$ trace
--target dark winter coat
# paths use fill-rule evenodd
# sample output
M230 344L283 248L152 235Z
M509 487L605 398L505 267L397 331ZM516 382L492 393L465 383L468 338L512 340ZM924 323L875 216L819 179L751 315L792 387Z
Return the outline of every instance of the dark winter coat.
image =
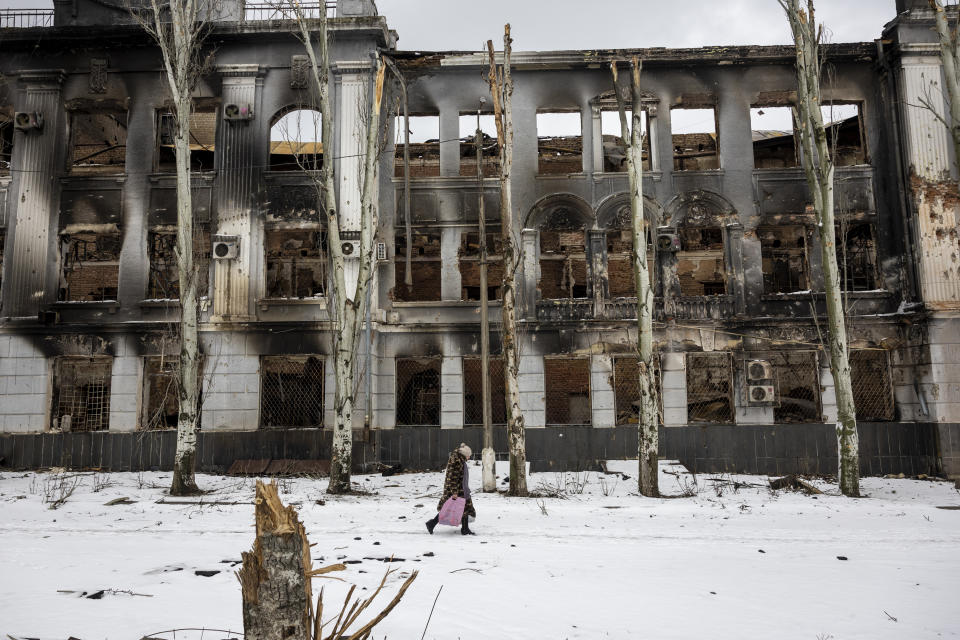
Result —
M476 517L476 512L470 496L469 488L467 484L468 478L467 459L458 451L454 451L449 455L443 491L436 510L440 511L447 499L453 496L466 497L466 502L464 513L469 516Z

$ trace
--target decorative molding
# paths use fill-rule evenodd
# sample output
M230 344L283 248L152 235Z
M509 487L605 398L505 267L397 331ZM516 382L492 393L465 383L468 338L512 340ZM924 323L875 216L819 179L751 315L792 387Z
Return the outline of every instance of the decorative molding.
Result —
M90 61L89 84L89 89L90 93L101 94L106 93L108 80L108 60L101 58L92 58Z
M224 64L222 65L216 65L215 70L222 76L226 78L234 77L243 78L256 77L266 72L266 68L258 64Z
M309 73L310 65L308 56L304 55L291 55L290 72L290 88L302 90L308 88L310 75Z

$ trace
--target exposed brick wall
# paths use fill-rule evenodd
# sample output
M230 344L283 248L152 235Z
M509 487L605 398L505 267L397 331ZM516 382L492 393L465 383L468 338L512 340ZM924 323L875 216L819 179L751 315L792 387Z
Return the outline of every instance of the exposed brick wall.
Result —
M586 358L544 358L546 409L546 424L588 424L592 423L590 397L590 361Z

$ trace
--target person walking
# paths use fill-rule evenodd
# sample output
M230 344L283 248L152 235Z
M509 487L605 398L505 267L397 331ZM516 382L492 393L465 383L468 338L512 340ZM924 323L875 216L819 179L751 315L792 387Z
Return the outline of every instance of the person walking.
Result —
M469 485L469 467L467 462L472 456L472 451L467 444L461 443L458 448L451 453L448 460L443 491L437 507L438 513L442 508L445 502L452 497L463 497L466 502L461 522L461 535L476 535L468 526L468 519L477 515L472 501ZM439 515L426 522L426 527L431 536L439 521Z

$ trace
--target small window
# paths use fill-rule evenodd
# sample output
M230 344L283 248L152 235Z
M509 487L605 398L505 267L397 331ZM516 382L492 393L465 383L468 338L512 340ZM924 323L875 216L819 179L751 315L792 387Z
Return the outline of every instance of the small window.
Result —
M715 108L699 108L695 109L673 108L671 112L672 141L674 150L674 171L685 171L712 170L720 168Z
M95 357L61 357L55 359L53 375L53 393L51 417L51 428L56 431L71 432L105 431L109 428L112 364L113 358L105 356Z
M605 109L600 111L603 155L603 172L627 172L627 147L622 138L622 131L619 111ZM647 111L643 110L641 121L643 170L650 171L650 143L648 131L649 121ZM626 116L632 127L632 110L626 110Z
M270 135L270 153L269 166L271 171L295 171L302 170L317 171L322 168L323 160L322 137L322 113L313 109L299 109L288 112L276 119L271 128Z
M867 157L864 141L864 131L862 115L859 104L845 103L834 103L820 107L827 135L828 143L834 154L836 167L867 164Z
M770 226L756 228L761 245L762 266L764 283L764 292L770 294L790 293L808 290L806 244L806 230L800 226Z
M420 115L409 117L410 147L410 174L411 178L440 176L440 120L439 115ZM404 117L396 117L395 166L395 177L404 177L404 147L405 143L404 126Z
M440 426L441 384L441 358L419 358L417 359L397 359L396 364L396 418L397 426Z
M74 302L116 301L118 293L119 270L122 235L120 229L116 224L86 226L80 225L70 225L60 235L60 250L61 272L60 285L58 289L58 301Z
M322 427L324 407L324 357L315 355L263 356L261 363L261 397L260 424L261 428L289 428Z
M590 393L590 360L585 358L544 358L546 409L546 424L551 425L592 425L592 411Z
M320 230L292 229L268 229L265 233L266 283L266 297L291 299L317 298L325 296L327 272L326 247L327 240L326 233Z
M730 355L726 353L692 353L687 355L686 370L688 421L692 423L715 423L728 424L733 422L734 416L732 391L733 387Z
M583 169L583 144L581 115L579 111L570 112L560 111L542 111L537 113L536 119L538 140L539 174L546 175L581 173Z
M125 171L127 129L127 112L71 112L70 117L70 141L71 145L70 156L70 173L77 174L110 175L121 174Z
M406 243L406 234L402 232L395 234L395 277L394 300L407 302L420 301L437 301L441 299L442 274L443 266L441 255L441 231L420 229L414 231L411 237L412 243L411 265L413 284L408 287L405 282L407 248Z
M484 177L494 177L499 176L500 166L500 150L497 135L495 116L487 114L479 116L479 126L482 133L481 145L482 155L482 169ZM472 115L461 115L459 119L460 137L460 175L467 177L477 177L476 131L478 126L477 115Z
M14 130L13 123L9 116L0 111L0 176L5 176L10 175L12 162L13 134Z
M750 111L754 158L754 165L756 169L787 168L799 166L798 148L791 108L778 106L752 107Z
M479 301L481 297L480 280L480 257L479 232L464 232L462 235L458 261L461 278L461 300L468 301ZM486 233L486 240L488 268L487 279L488 300L497 300L501 298L501 288L504 271L501 246L502 238L499 233Z
M208 172L214 169L217 110L213 105L198 105L190 116L190 168L192 172ZM177 128L174 114L168 111L160 111L157 117L157 171L163 173L171 173L176 171L176 162L174 146Z
M176 255L176 226L157 226L148 231L148 243L149 271L147 298L151 300L161 300L180 299L179 270ZM196 224L194 228L193 250L194 254L194 265L197 281L197 294L202 297L209 294L209 275L211 255L211 238L209 224Z
M677 254L677 272L682 296L700 296L721 295L726 293L726 276L723 234L721 228L711 227L680 228L681 249Z
M480 357L463 358L464 402L464 424L468 426L483 425L482 372L482 363ZM504 370L502 357L491 357L489 363L489 371L491 398L491 424L496 425L506 424L506 406L504 398Z
M872 225L868 223L842 223L837 226L836 242L839 273L842 289L846 291L867 291L874 290L877 286L877 259Z
M896 419L893 391L888 353L884 350L850 350L851 379L857 419L864 422L892 421Z

